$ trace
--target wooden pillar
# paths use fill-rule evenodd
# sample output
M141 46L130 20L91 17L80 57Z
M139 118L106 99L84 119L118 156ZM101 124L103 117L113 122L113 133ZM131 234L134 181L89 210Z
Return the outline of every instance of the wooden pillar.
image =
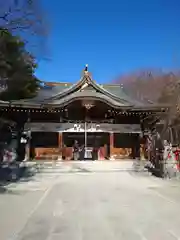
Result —
M62 159L62 150L63 146L61 145L63 145L62 138L62 133L60 132L59 131L58 142L59 154L58 159Z
M110 160L113 160L113 156L114 142L114 134L112 131L110 134Z
M60 131L59 134L58 145L61 150L62 147L62 133Z

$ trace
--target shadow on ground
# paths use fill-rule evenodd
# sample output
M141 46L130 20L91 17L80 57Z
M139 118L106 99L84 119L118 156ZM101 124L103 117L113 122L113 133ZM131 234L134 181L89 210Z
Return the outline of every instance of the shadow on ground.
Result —
M20 192L14 191L7 188L7 186L0 186L0 194L5 194L16 195L20 195Z
M8 167L0 169L0 194L18 194L18 193L8 189L8 186L13 183L18 182L25 182L34 181L34 177L36 173L40 172L40 169L35 166L31 167L27 166L23 167L9 168Z

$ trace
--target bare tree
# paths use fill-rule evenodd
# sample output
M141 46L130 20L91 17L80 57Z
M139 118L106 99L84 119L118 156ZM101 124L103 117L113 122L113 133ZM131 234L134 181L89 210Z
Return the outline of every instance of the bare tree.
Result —
M155 114L154 119L162 120L163 124L161 135L164 138L166 138L168 134L170 140L172 140L173 131L175 131L176 139L180 130L180 123L179 119L180 115L180 80L179 73L170 72L168 73L164 73L161 71L145 70L147 71L139 71L120 78L115 81L123 84L125 90L130 94L136 98L140 100L147 100L153 103L158 104L164 104L168 106L168 111L165 113ZM180 138L180 133L179 136Z
M42 9L41 5L40 0L0 0L0 28L6 29L10 32L15 35L19 35L27 45L28 50L36 57L42 57L44 55L46 48L45 40L48 34L48 29L45 15Z
M176 142L178 141L179 144L180 130L180 107L180 84L179 77L177 76L172 76L173 78L166 87L163 92L161 98L164 99L164 96L169 106L169 108L165 118L164 119L164 127L162 132L162 136L167 134L168 131L170 135L173 140L173 136L172 129L173 129L175 133Z
M171 103L172 101L172 96L174 96L174 91L175 91L177 87L178 79L180 78L180 74L178 72L174 72L164 73L161 71L148 70L144 71L137 71L139 72L129 74L125 76L122 76L114 82L118 83L123 84L124 89L129 93L135 97L140 100L147 99L155 103Z

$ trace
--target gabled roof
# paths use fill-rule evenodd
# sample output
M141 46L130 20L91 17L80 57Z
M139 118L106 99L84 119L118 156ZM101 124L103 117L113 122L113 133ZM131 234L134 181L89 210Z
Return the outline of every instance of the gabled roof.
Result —
M99 92L112 98L118 100L125 101L129 102L128 101L120 96L118 96L109 91L102 86L98 84L94 81L92 79L88 71L84 71L84 73L81 79L76 83L71 86L66 88L65 86L61 91L47 99L52 99L56 100L73 93L79 90L85 86L83 85L91 86L98 92Z
M57 84L56 86L51 87L51 89L46 88L39 91L39 92L36 98L32 99L33 101L38 102L42 102L48 104L52 104L66 102L66 99L74 99L82 97L82 98L89 97L98 99L103 98L106 102L108 98L108 102L112 101L113 102L115 106L120 106L124 105L128 106L132 106L135 104L135 100L131 98L126 94L124 93L122 88L118 85L100 85L93 81L88 71L84 71L82 78L76 83L71 85L70 85L66 83ZM136 105L142 106L142 103L136 101ZM55 83L51 84L55 85ZM82 93L79 92L84 92Z
M116 84L116 85L111 84L111 85L106 84L100 85L95 82L92 78L91 75L86 68L83 72L83 76L81 78L78 82L74 84L66 83L45 83L43 87L39 90L38 94L35 98L17 101L12 101L12 105L31 106L48 106L50 105L56 107L63 107L73 101L78 100L90 99L91 100L99 100L106 103L111 106L115 108L120 108L124 107L131 108L140 108L145 107L149 108L154 107L154 105L141 102L134 99L124 92L122 86Z
M93 100L98 100L103 102L106 103L112 107L116 107L118 108L126 106L131 106L126 103L127 102L122 101L118 101L110 97L99 92L89 91L78 91L71 94L67 95L66 94L63 98L59 99L52 99L51 101L49 100L44 102L44 104L53 105L58 107L61 106L65 106L70 103L74 101L75 100L86 100L84 99Z

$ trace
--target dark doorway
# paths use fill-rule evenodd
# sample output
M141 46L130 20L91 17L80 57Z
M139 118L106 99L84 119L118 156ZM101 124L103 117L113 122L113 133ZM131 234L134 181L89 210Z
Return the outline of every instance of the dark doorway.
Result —
M38 148L38 147L41 148L41 147L44 148L57 148L58 146L58 139L59 133L57 132L32 132L31 135L31 139L30 143L31 147Z
M114 147L117 148L131 148L132 150L132 158L135 158L140 156L140 141L139 134L137 133L114 133Z
M99 149L101 152L102 148L106 148L106 152L104 157L108 159L109 159L110 155L110 138L109 133L101 132L88 132L87 135L87 147L91 147L93 150L93 158L94 160L98 159L98 153Z
M106 143L106 145L110 145L110 140L109 133L101 132L88 132L87 135L87 147L93 147L95 142L99 148L100 147L101 147L105 145Z
M88 132L87 135L87 147L93 147L95 142L100 147L104 146L105 144L108 145L109 145L110 142L109 137L109 133L93 132ZM68 147L72 147L73 145L75 140L77 140L80 146L81 145L85 144L85 133L83 132L75 132L77 133L70 132L66 132L64 133L63 134L63 143Z
M67 147L72 147L74 143L75 140L77 140L79 145L80 145L80 146L84 144L85 141L84 134L83 132L64 132L63 135L63 144Z

